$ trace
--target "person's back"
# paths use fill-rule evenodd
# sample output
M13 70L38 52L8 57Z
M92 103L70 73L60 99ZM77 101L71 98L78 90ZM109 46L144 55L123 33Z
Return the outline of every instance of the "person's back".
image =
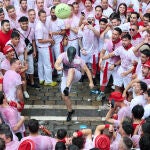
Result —
M46 136L43 136L38 134L39 126L38 120L32 119L30 119L28 123L28 127L30 132L30 135L26 137L21 140L22 141L29 139L31 139L35 144L35 150L53 150L53 145L50 137Z

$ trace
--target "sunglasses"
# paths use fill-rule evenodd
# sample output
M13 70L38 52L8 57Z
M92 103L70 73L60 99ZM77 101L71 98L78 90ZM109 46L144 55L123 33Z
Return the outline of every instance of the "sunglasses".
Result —
M131 31L135 31L135 29L130 28L129 30Z

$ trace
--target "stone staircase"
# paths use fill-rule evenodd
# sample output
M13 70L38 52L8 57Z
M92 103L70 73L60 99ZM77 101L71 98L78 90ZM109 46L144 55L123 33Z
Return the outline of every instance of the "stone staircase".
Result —
M40 124L44 124L45 125L52 131L56 131L60 128L64 128L71 132L80 128L80 125L83 124L87 125L88 127L94 129L96 125L97 125L103 122L108 109L105 104L105 102L103 106L101 101L96 101L96 96L98 95L90 95L90 91L87 80L85 81L86 82L73 84L70 95L72 101L73 107L74 110L75 108L75 113L72 118L72 122L66 122L66 116L67 112L66 107L63 100L62 101L59 85L55 87L41 86L39 90L34 88L28 87L28 91L31 99L25 100L25 108L22 113L22 115L27 116L30 118L34 118L40 120ZM97 88L99 87L94 87Z

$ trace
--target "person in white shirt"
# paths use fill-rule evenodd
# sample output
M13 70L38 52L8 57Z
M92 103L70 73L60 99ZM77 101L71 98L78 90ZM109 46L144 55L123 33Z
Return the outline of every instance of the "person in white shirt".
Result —
M141 81L134 83L133 87L133 91L135 95L135 96L131 101L130 106L130 110L132 110L134 106L138 105L138 104L143 106L144 107L145 106L147 102L144 97L144 94L147 90L147 84L145 82Z
M50 45L54 45L54 41L49 35L49 30L47 26L46 25L46 12L43 10L41 10L38 12L39 20L36 25L35 30L35 35L36 41L38 52L38 73L40 85L41 84L52 86L56 86L57 84L57 83L52 81L52 70L54 66L53 62L52 53L50 49L49 50Z
M0 25L1 23L1 21L4 20L5 16L4 12L2 8L0 8ZM0 26L0 31L1 29L1 25Z
M36 14L34 9L29 9L28 12L29 26L33 28L34 29L35 29L36 21Z
M101 5L103 9L103 15L104 17L109 18L110 16L113 12L112 8L110 6L109 8L108 0L101 0Z

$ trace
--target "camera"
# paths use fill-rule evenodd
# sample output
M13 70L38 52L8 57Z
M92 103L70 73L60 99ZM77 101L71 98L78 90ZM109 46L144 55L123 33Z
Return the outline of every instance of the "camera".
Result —
M111 108L114 108L115 104L115 102L113 98L111 101Z

